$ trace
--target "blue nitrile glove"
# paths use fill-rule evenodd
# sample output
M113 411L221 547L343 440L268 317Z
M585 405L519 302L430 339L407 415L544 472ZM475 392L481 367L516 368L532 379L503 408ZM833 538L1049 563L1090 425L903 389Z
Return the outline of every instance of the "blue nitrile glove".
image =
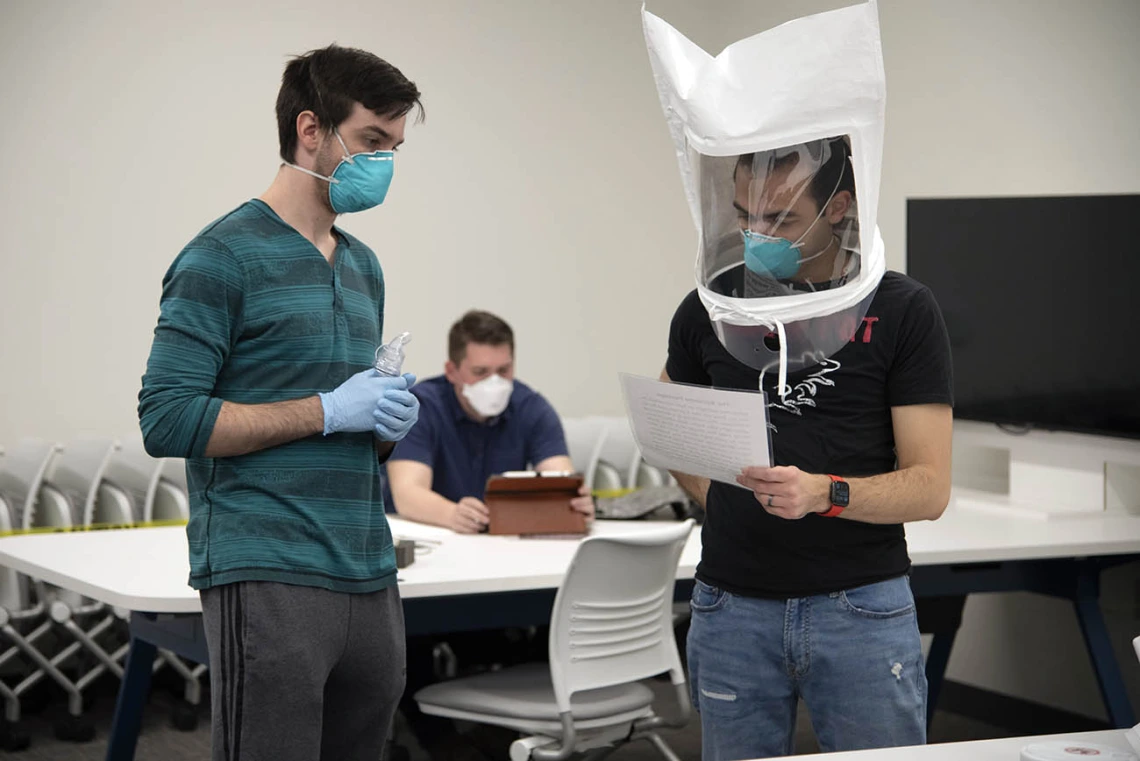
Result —
M378 423L373 415L379 403L390 393L410 396L407 377L384 376L371 368L352 376L333 391L319 394L324 414L324 435L339 432L363 432L373 430Z
M409 390L416 382L415 375L408 373L403 375L406 385L405 389L392 389L387 391L376 407L373 412L374 425L373 430L378 438L385 441L397 442L403 439L418 420L419 400Z

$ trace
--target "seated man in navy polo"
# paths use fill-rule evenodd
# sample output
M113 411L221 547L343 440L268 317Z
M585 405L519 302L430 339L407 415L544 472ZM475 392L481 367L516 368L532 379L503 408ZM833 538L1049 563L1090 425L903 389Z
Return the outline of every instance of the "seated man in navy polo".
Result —
M444 375L422 381L411 390L420 401L420 421L395 448L388 463L388 482L396 511L407 519L449 528L460 533L476 533L484 529L490 519L482 498L488 477L508 471L533 470L573 471L559 417L547 399L514 378L514 335L506 321L486 312L470 311L452 326L449 335L449 355ZM582 496L570 502L573 508L593 517L594 503L585 489Z
M451 327L444 375L424 380L411 389L420 402L419 421L395 448L387 464L389 499L401 517L449 528L460 533L478 533L486 527L490 516L482 500L487 479L494 474L525 469L567 471L573 470L560 420L547 399L514 378L514 335L505 321L487 312L470 311ZM477 738L460 736L453 721L422 715L412 696L436 679L433 654L442 639L424 636L407 638L407 684L400 708L414 734L434 761L479 761L506 756L511 738L485 729ZM546 657L548 628L533 630L482 631L448 635L445 639L461 671ZM585 488L582 496L571 501L572 507L593 518L595 504Z

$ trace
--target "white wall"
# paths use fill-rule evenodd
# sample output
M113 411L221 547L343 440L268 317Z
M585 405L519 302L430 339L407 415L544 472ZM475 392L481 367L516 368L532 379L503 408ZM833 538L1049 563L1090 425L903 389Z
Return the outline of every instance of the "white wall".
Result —
M386 332L414 331L408 366L425 376L443 369L446 328L470 306L495 310L518 330L520 372L568 414L621 411L616 375L619 369L656 374L663 365L669 317L691 283L694 234L641 38L639 0L575 2L376 2L160 4L145 2L66 3L25 1L0 5L0 99L8 115L0 124L4 161L0 181L0 378L0 442L35 435L64 439L84 432L123 432L135 426L135 400L155 320L161 277L178 250L206 223L266 188L278 166L274 101L286 56L335 41L372 50L398 65L422 90L428 120L409 129L389 199L382 209L344 218L343 226L374 246L386 271L389 297ZM715 17L697 6L674 0L654 5L702 41Z
M499 311L518 330L520 371L567 415L621 413L616 372L657 373L663 361L669 316L691 283L694 236L640 36L639 0L471 2L280 2L273 5L212 1L192 4L10 0L0 6L0 156L0 444L33 434L63 440L83 433L127 431L134 426L134 402L155 318L160 278L176 252L202 225L265 188L277 166L273 102L285 56L333 41L373 49L421 85L429 119L410 131L389 200L381 210L343 219L345 227L374 245L389 281L388 333L413 330L410 367L426 375L441 366L448 324L471 305ZM905 267L905 198L914 196L1140 192L1140 87L1140 3L1135 0L883 0L880 4L888 85L887 134L879 219L893 268ZM1089 714L1099 713L1093 679L1082 655L1051 663L1047 672L1023 635L1048 634L1055 652L1082 652L1070 611L1062 602L999 595L972 601L950 676ZM710 50L794 16L845 4L818 0L652 0L650 8ZM1125 664L1134 687L1140 680L1131 658ZM1124 615L1119 636L1140 623Z

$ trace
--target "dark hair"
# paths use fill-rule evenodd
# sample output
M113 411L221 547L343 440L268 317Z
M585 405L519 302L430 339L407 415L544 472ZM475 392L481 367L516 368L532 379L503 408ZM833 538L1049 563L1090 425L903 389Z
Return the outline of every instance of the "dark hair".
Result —
M448 339L448 348L449 358L455 365L459 365L465 357L468 344L473 343L495 346L509 345L513 356L515 346L513 330L505 321L489 312L473 310L464 315L450 329Z
M847 141L844 137L837 137L806 144L810 151L822 153L826 143L830 149L830 156L820 169L813 177L808 191L819 208L823 207L834 193L847 190L854 199L856 194L853 170L849 165L850 150ZM742 166L751 169L757 153L751 153L739 156L734 172ZM798 153L790 153L773 161L775 167L780 167L788 164L797 157Z
M289 61L284 71L276 105L281 158L288 162L294 162L297 143L296 121L299 114L307 110L315 113L323 130L331 130L348 118L356 101L377 115L396 118L418 108L418 122L423 120L423 109L418 88L396 68L373 54L363 50L334 45L310 51Z

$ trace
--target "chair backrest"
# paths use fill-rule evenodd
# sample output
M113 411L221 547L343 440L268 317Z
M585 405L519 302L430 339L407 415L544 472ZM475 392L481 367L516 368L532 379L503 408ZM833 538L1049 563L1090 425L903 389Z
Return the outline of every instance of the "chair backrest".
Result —
M631 535L591 536L581 542L558 591L552 612L549 651L552 680L560 713L570 711L570 696L576 692L632 682L669 672L675 684L683 684L684 677L673 631L673 601L676 571L682 550L694 523L690 521L662 524Z
M48 483L44 483L41 487L33 510L27 511L23 517L23 529L48 527L55 528L73 528L77 523L75 512L71 500L62 492Z
M666 470L650 465L643 460L641 460L637 463L632 488L660 487L671 484L674 480Z
M189 521L189 502L185 488L164 478L157 484L154 498L149 504L149 511L144 517L145 522L158 521Z
M119 526L134 525L142 519L142 515L133 496L118 486L105 480L97 487L96 498L93 505L91 519L86 525L108 525Z
M118 442L109 438L83 438L69 443L55 459L53 465L45 476L45 481L65 495L72 504L75 525L89 525L93 522L96 499L109 462L119 448Z
M187 521L189 517L189 494L185 460L178 458L164 458L161 462L160 478L156 484L153 497L148 503L148 510L144 517L144 521L167 521L174 520Z
M624 474L611 464L603 460L598 460L595 465L592 482L590 486L591 490L602 496L612 496L623 493L627 490Z
M148 516L153 512L152 504L165 468L165 458L154 458L147 453L144 446L141 431L120 439L120 448L109 461L104 476L105 481L119 488L128 495L135 520L149 520ZM97 516L95 522L101 522Z
M641 460L641 453L634 437L632 427L627 417L603 417L606 434L600 454L600 460L613 466L621 475L621 488L633 488L637 472L637 467Z
M162 476L162 480L169 482L178 487L184 492L188 493L188 485L186 471L186 461L180 458L165 458L163 461Z
M571 461L577 471L583 474L586 486L593 489L596 469L606 434L606 428L604 419L596 417L570 418L561 420Z
M21 441L0 460L0 493L4 494L8 502L12 520L18 526L24 526L32 514L46 473L60 450L57 444L35 439L26 439Z
M0 532L5 532L10 531L18 526L18 522L13 519L12 512L7 502L4 497L0 494Z
M17 572L8 568L0 568L0 607L10 612L21 611L27 603L25 582ZM6 500L0 495L0 536L4 536L7 532L19 527L19 521L16 520L10 507Z

